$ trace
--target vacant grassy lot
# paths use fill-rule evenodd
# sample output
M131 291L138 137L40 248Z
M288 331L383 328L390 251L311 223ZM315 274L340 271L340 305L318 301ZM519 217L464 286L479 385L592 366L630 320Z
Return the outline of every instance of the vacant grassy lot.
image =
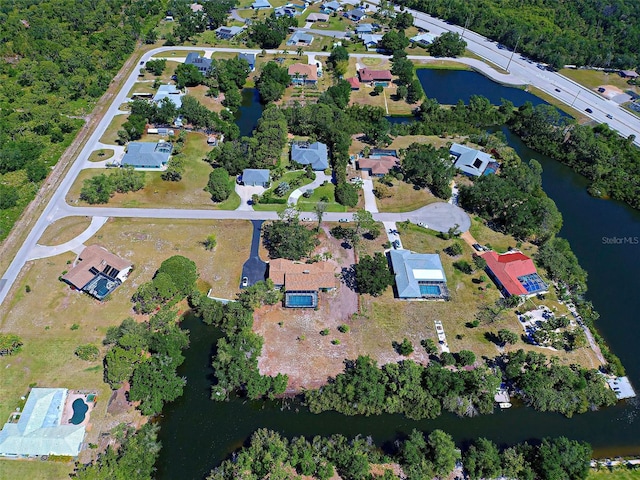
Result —
M84 217L75 216L71 217L66 217L55 222L47 227L40 239L37 241L41 245L58 245L73 239L84 231L90 224L92 220L88 217Z
M153 88L153 83L150 79L149 81L144 81L135 83L127 95L129 98L135 94L144 93L148 93L155 94L157 90Z
M631 90L637 93L639 92L638 87L628 84L627 79L620 77L620 75L616 73L608 73L600 71L584 69L562 69L559 73L584 86L593 89L603 85L612 85L618 87L624 91Z
M121 129L123 124L127 121L128 115L120 114L115 116L110 124L105 131L100 140L101 143L114 145L118 144L118 137L117 132Z
M386 198L376 199L378 207L380 212L407 212L415 210L421 207L441 200L437 198L426 189L417 188L413 185L403 181L393 180L391 187L383 184L383 188L387 188L390 196ZM381 184L377 179L374 183L374 188Z
M67 479L74 466L72 462L67 463L50 461L45 462L38 460L18 460L0 459L0 478L7 479L51 480Z
M195 97L201 104L205 106L210 110L214 111L218 113L225 109L225 108L222 104L221 96L217 98L210 96L205 95L209 89L206 85L200 85L195 87L190 87L188 90L188 95Z
M590 470L587 480L640 480L640 469L630 470L621 467L612 471L604 468L600 471Z
M238 208L240 200L237 194L233 192L227 201L217 204L213 203L209 193L204 190L208 182L209 175L212 170L211 166L203 160L210 148L206 143L206 137L198 133L189 133L182 154L185 159L185 171L181 181L177 182L163 181L159 171L149 171L145 172L146 183L144 188L140 191L123 194L116 193L109 201L109 205L121 207L176 208L233 209ZM82 170L76 179L67 196L67 201L74 204L89 205L79 200L80 193L84 180L104 172L97 170Z
M99 162L107 160L111 158L114 154L114 149L100 149L92 152L91 153L88 160L92 162Z

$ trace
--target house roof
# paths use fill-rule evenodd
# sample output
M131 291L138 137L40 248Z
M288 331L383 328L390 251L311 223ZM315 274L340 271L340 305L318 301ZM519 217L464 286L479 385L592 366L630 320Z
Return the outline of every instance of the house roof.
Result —
M32 456L51 455L78 456L84 437L85 431L85 425L61 425L64 408L68 393L68 389L60 388L32 388L23 410L17 423L6 423L0 434L0 455L25 455Z
M366 46L375 45L376 45L382 40L383 36L378 34L370 34L364 33L359 35L359 37L363 42Z
M391 81L392 77L391 71L385 70L373 70L366 68L364 68L357 71L361 82L382 81Z
M129 165L136 167L152 167L159 168L168 162L173 147L171 143L160 141L156 143L150 142L130 142L127 147L127 151L122 159L121 164L125 166Z
M62 278L69 283L80 289L84 287L94 278L96 274L89 271L93 268L100 272L104 273L109 277L114 278L121 271L131 267L131 262L121 258L99 245L92 245L83 249L77 260L75 266L66 274Z
M275 285L284 285L284 291L315 291L322 289L337 288L336 267L334 264L327 262L319 262L308 264L292 261L285 259L276 259L269 262L269 278L273 281Z
M351 85L352 89L359 89L360 87L360 81L355 77L350 77L345 80Z
M327 147L324 143L316 142L310 145L300 144L293 144L291 148L291 159L296 162L302 165L311 165L313 170L320 171L328 168L328 152Z
M297 63L289 66L288 71L289 76L293 77L297 75L302 77L302 76L306 75L306 80L311 81L317 81L317 69L314 65L310 65L301 63Z
M322 5L323 8L326 9L330 9L336 11L342 8L342 5L337 1L331 1Z
M392 250L389 252L399 298L422 298L422 293L420 290L420 281L435 282L446 283L446 276L440 258L438 254L423 254L417 253L407 250Z
M243 27L233 26L221 26L214 31L219 35L232 37L240 33L243 29Z
M515 251L502 254L498 254L493 251L489 251L481 257L487 262L487 266L507 291L510 295L526 295L530 293L522 284L519 278L527 275L536 274L537 270L532 260L528 257L520 252Z
M199 52L191 52L187 54L185 61L186 64L195 65L200 69L204 69L208 70L211 65L212 60L208 58L200 56Z
M269 1L267 0L255 0L252 4L252 8L272 8L272 7Z
M347 12L348 17L357 18L358 20L365 16L366 16L366 12L365 12L361 9L354 9Z
M436 36L432 34L428 33L424 33L411 37L410 41L415 43L430 44L435 40Z
M307 21L327 21L329 20L329 16L328 14L320 13L314 13L316 12L309 14L307 18Z
M363 169L371 170L371 173L375 175L385 175L400 163L397 157L389 156L380 156L382 157L368 158L364 158L358 159L358 165L360 170L365 170Z
M355 30L357 34L361 34L370 33L374 31L373 25L369 23L365 23L365 24L358 25Z
M238 54L238 58L246 60L249 64L251 66L255 65L256 59L256 55L255 53L245 52L241 52L239 53Z
M270 179L270 171L267 169L244 169L242 175L242 182L245 184L258 184L269 183Z
M307 33L300 31L296 31L286 43L289 45L295 45L301 43L311 44L314 38L313 36Z
M639 75L636 71L632 70L622 70L621 72L624 76L634 78L638 77Z
M455 143L450 148L450 154L456 156L457 158L454 166L463 172L469 175L476 176L482 175L488 165L493 159L489 154Z
M174 85L160 85L153 98L153 101L157 103L161 102L164 98L168 98L176 107L176 108L180 108L182 103L182 97L185 95Z

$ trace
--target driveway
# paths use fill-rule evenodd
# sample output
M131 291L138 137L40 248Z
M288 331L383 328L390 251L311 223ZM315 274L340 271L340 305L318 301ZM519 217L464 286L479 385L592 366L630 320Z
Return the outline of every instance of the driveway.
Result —
M261 226L264 220L252 220L253 229L252 240L249 259L244 263L242 271L242 277L247 277L249 287L260 281L265 280L267 264L259 258L259 248L261 237Z
M253 211L252 202L252 197L254 194L261 195L265 192L265 188L260 186L250 186L240 185L236 183L235 188L235 192L240 196L241 200L240 204L236 210L245 211Z
M373 181L370 179L364 179L362 187L363 189L365 204L365 209L369 212L374 213L378 213L378 209L375 196L373 190L374 189L373 185Z
M457 225L458 232L465 232L470 228L471 222L467 213L457 206L446 203L434 203L411 212L401 213L380 213L372 215L378 221L410 221L417 224L421 222L426 224L430 229L442 232L446 232Z
M288 199L288 205L296 205L299 199L305 191L309 190L313 190L319 187L326 181L330 183L332 179L331 175L326 175L323 171L318 171L315 178L313 182L295 190L291 193Z

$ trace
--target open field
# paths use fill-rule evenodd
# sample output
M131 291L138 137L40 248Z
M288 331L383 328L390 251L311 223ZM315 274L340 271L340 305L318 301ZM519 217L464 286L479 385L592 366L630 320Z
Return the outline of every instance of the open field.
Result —
M81 234L90 224L92 220L88 217L84 217L75 216L71 217L66 217L55 222L47 227L43 234L37 242L41 245L50 245L52 246L61 244L71 240Z
M233 192L227 201L217 204L212 202L209 193L204 190L208 182L209 174L212 170L211 166L203 160L210 148L206 143L206 138L203 134L195 133L189 133L184 147L181 153L185 159L185 171L180 182L172 182L162 180L160 171L149 171L145 172L146 183L144 188L136 192L130 192L123 194L116 193L109 201L109 205L123 207L170 208L198 208L221 209L234 209L238 207L240 200L237 194ZM89 205L79 200L80 193L84 180L103 173L99 170L82 170L78 176L67 195L67 200L70 204Z
M49 461L45 462L38 460L20 460L0 459L0 478L7 479L51 480L59 480L69 478L69 473L73 470L74 466L73 462L61 462Z
M102 303L74 290L57 279L75 259L75 254L69 253L28 263L25 274L12 300L3 305L0 314L3 319L0 331L15 333L23 339L24 347L18 355L0 358L0 366L3 372L3 387L0 393L0 418L6 418L30 384L83 389L99 389L101 400L92 414L92 419L104 414L109 393L107 386L102 383L102 370L100 360L93 362L82 361L73 355L74 348L83 343L100 344L108 326L119 324L125 318L133 314L130 298L140 284L150 280L162 261L172 255L181 254L196 262L204 286L211 286L218 297L231 298L235 296L243 262L248 258L250 246L245 240L251 236L251 223L244 221L183 221L179 220L115 219L108 222L87 244L99 243L111 251L132 261L135 266L129 278L112 296L112 300ZM217 236L218 244L213 252L204 250L202 243L212 232ZM31 292L26 293L25 285L31 286ZM76 324L80 327L71 331L72 324Z
M617 468L611 471L605 468L599 471L591 469L587 477L587 480L640 480L640 469L631 470L621 467L622 468Z
M380 212L407 212L412 211L424 206L441 200L437 198L426 189L417 188L413 185L403 181L393 180L391 187L384 185L388 190L390 197L380 199L376 199L377 204ZM374 183L374 188L381 183L377 179Z
M120 114L115 116L110 124L107 128L102 136L99 141L104 144L116 145L118 138L117 132L122 129L122 125L127 121L128 115L124 114Z
M640 93L640 91L637 86L629 85L627 82L628 79L623 78L617 73L609 73L597 70L579 69L573 69L567 68L559 70L559 73L576 82L586 87L593 89L603 85L612 85L624 90L622 91L630 90L637 93Z

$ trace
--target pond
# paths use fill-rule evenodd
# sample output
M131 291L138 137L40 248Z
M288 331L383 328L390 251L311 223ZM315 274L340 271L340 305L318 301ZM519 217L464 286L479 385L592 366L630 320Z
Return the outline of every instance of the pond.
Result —
M537 412L530 408L516 407L469 419L446 414L435 420L413 421L398 415L383 415L371 417L347 417L330 411L316 416L293 400L270 402L253 402L235 399L221 404L210 399L213 372L210 366L213 346L220 335L216 329L204 325L197 318L188 317L182 325L191 331L191 347L185 352L186 360L178 372L187 378L184 396L164 408L160 434L163 449L157 465L159 480L179 478L200 479L242 444L257 428L270 428L287 436L343 434L349 436L370 435L378 445L389 446L398 436L405 435L415 428L428 431L439 428L451 434L459 444L481 436L489 438L500 444L558 435L591 442L598 456L640 453L640 405L638 401L621 402L614 407L584 414L568 419L556 414ZM536 159L543 165L543 186L563 214L565 224L560 234L569 240L582 265L589 273L588 296L602 316L596 325L613 350L621 359L634 386L640 389L640 366L636 353L640 336L640 324L637 320L637 273L640 269L640 245L614 242L613 238L640 238L640 213L618 202L595 199L586 193L587 180L562 164L530 150L515 136L503 129L508 141L524 160ZM516 103L510 95L520 91L498 85L473 72L446 71L447 76L430 75L430 86L427 92L453 90L463 99L474 93L494 95L494 103L505 97ZM484 83L489 82L491 92L480 89ZM252 112L259 115L261 109L255 108Z

